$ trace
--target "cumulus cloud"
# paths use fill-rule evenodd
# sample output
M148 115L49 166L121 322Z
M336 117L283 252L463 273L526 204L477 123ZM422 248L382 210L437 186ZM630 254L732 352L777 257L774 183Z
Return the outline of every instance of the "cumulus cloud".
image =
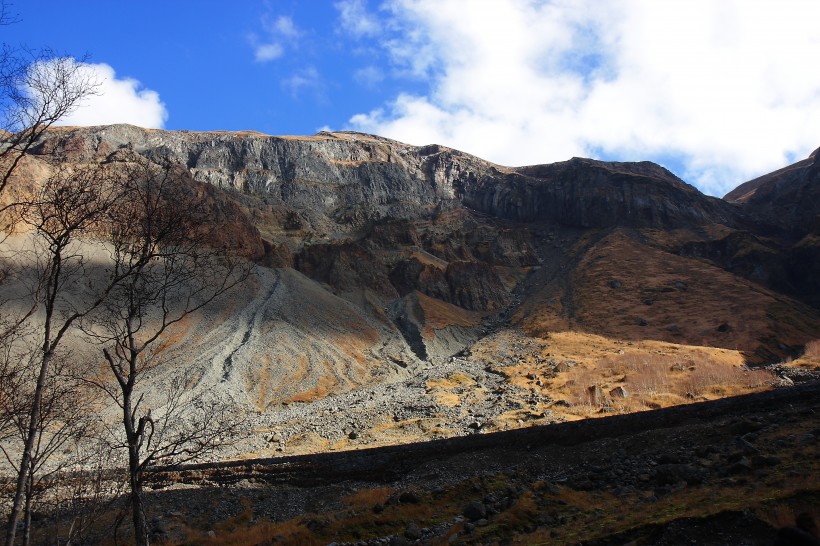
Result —
M261 63L268 62L282 57L285 52L286 45L295 46L303 33L296 25L290 17L280 16L272 19L266 15L262 20L262 26L265 31L265 36L260 37L257 33L252 33L248 36L248 40L254 52L254 60Z
M389 29L377 38L397 70L429 82L424 93L399 95L380 107L351 117L351 127L418 144L436 142L459 148L499 163L516 165L563 160L575 155L627 160L649 159L679 165L679 174L708 193L720 195L741 182L804 156L820 144L817 126L820 116L820 72L812 68L820 56L820 36L814 27L820 15L820 4L811 0L667 0L571 1L473 0L467 9L460 0L389 0L379 28Z
M57 125L72 126L87 126L126 123L148 128L162 128L168 117L168 113L157 92L143 87L138 80L131 78L118 78L113 68L106 64L95 64L81 63L75 75L83 81L94 82L98 84L93 95L87 96L76 109L60 119Z
M291 18L286 16L278 16L272 23L268 25L269 30L278 34L284 37L294 39L302 35L302 31L296 26Z

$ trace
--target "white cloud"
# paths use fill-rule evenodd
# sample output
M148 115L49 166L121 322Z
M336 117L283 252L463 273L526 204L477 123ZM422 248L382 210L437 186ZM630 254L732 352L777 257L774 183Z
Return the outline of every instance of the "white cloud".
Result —
M302 31L298 29L291 18L286 16L278 16L272 24L268 25L269 30L282 36L293 39L300 37L302 35Z
M333 4L340 13L340 22L343 30L350 33L358 38L378 36L382 31L381 24L378 18L370 14L367 9L367 5L365 0L342 0Z
M284 49L279 43L270 43L266 44L260 44L254 47L254 57L257 62L265 62L279 58L284 54Z
M157 92L143 87L140 82L132 78L117 78L114 69L106 64L84 64L79 65L77 76L82 80L99 83L94 94L85 98L78 108L59 120L57 125L72 126L87 126L126 123L148 128L162 128L168 117L168 113Z
M285 52L286 46L295 47L303 33L296 25L290 17L280 16L272 20L265 15L262 19L262 26L266 33L266 37L261 37L255 33L251 33L248 37L248 41L253 49L255 62L265 63L282 57Z
M396 68L430 82L425 93L400 95L382 107L351 117L351 127L418 144L438 142L505 164L529 164L563 160L575 155L604 155L625 160L674 160L683 164L685 178L710 194L722 194L744 180L780 167L820 146L820 71L813 69L820 54L820 36L815 27L820 15L820 3L813 0L649 0L597 1L473 0L466 10L461 0L390 0L380 28L389 29L379 40Z

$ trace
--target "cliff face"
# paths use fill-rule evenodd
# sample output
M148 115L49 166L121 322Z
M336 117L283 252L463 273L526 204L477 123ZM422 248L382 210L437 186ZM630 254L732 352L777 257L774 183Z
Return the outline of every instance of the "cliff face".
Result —
M764 196L767 184L757 184L733 203L705 196L653 162L615 163L576 158L547 166L503 167L443 146L412 146L376 136L353 133L321 133L308 137L276 137L253 133L162 131L120 126L51 129L36 147L31 162L43 165L98 162L116 150L127 149L150 159L175 162L207 201L221 229L215 244L236 247L261 266L255 291L246 287L229 312L213 312L219 319L204 324L183 343L189 354L205 355L215 384L264 411L284 401L304 402L395 376L404 376L423 363L440 364L470 351L476 341L502 331L525 332L540 344L553 332L566 330L640 341L646 339L738 349L751 361L769 361L798 353L820 327L812 291L820 275L812 275L820 255L809 233L797 244L770 237L772 222L817 183L773 184L780 192L774 206ZM247 340L224 357L225 333L234 331ZM793 225L803 223L805 204L794 204ZM801 180L814 175L813 163L801 166ZM711 317L699 317L701 309L710 309Z
M609 163L577 158L557 164L517 168L500 167L470 155L436 145L417 147L374 136L354 133L320 133L311 137L274 137L253 133L196 133L147 130L125 125L52 131L37 150L40 154L63 151L77 158L98 157L125 145L144 155L165 157L186 166L196 180L258 197L270 206L291 212L291 226L305 221L311 227L337 234L382 218L403 219L426 218L461 205L492 216L518 222L549 222L581 227L627 226L665 228L716 221L734 223L733 209L721 201L704 196L661 167L650 163Z
M634 164L602 162L588 159L574 158L565 162L521 168L501 176L486 175L479 179L466 179L459 186L460 193L466 205L486 213L516 221L533 222L546 221L579 227L600 227L623 226L667 229L713 222L735 224L734 211L723 202L705 196L658 165L646 162Z
M817 149L806 159L740 185L724 197L726 201L738 204L759 222L767 224L782 231L788 236L799 239L810 233L820 233L820 149Z
M820 307L820 149L816 149L808 158L743 184L724 197L728 202L736 203L742 212L752 218L760 231L785 240L785 258L779 257L785 272L785 281L794 291L805 295L805 300L816 307Z

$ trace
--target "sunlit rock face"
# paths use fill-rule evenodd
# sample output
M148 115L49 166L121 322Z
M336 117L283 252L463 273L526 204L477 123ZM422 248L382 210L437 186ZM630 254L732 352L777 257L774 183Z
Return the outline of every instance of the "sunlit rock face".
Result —
M538 347L537 364L582 360L577 354L554 359L553 333L573 332L610 339L711 346L738 352L737 358L760 363L796 354L820 327L818 269L817 174L816 156L738 188L723 200L705 196L660 166L649 162L617 163L575 158L560 163L522 167L501 166L439 145L414 146L371 135L343 132L279 138L257 133L164 131L118 126L51 129L38 144L18 178L30 192L60 164L94 164L114 153L138 155L156 162L170 162L208 205L215 223L212 245L237 251L258 265L250 281L170 333L181 364L195 370L193 388L215 389L244 407L266 414L368 388L409 381L431 405L449 403L467 379L419 379L427 372L474 365L493 382L492 397L514 388L514 372L486 372L487 363L521 366ZM547 397L548 382L526 386ZM507 407L493 397L492 407ZM490 345L493 358L484 362Z

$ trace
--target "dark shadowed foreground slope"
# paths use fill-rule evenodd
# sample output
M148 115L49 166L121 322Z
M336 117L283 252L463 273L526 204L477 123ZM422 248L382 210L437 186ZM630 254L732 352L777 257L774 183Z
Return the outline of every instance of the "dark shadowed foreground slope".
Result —
M191 466L153 474L151 504L156 539L166 544L329 544L490 544L795 544L801 542L776 542L779 536L802 537L811 544L810 520L817 520L820 497L820 421L816 413L820 384L812 383L793 388L643 413L424 443L351 452Z

